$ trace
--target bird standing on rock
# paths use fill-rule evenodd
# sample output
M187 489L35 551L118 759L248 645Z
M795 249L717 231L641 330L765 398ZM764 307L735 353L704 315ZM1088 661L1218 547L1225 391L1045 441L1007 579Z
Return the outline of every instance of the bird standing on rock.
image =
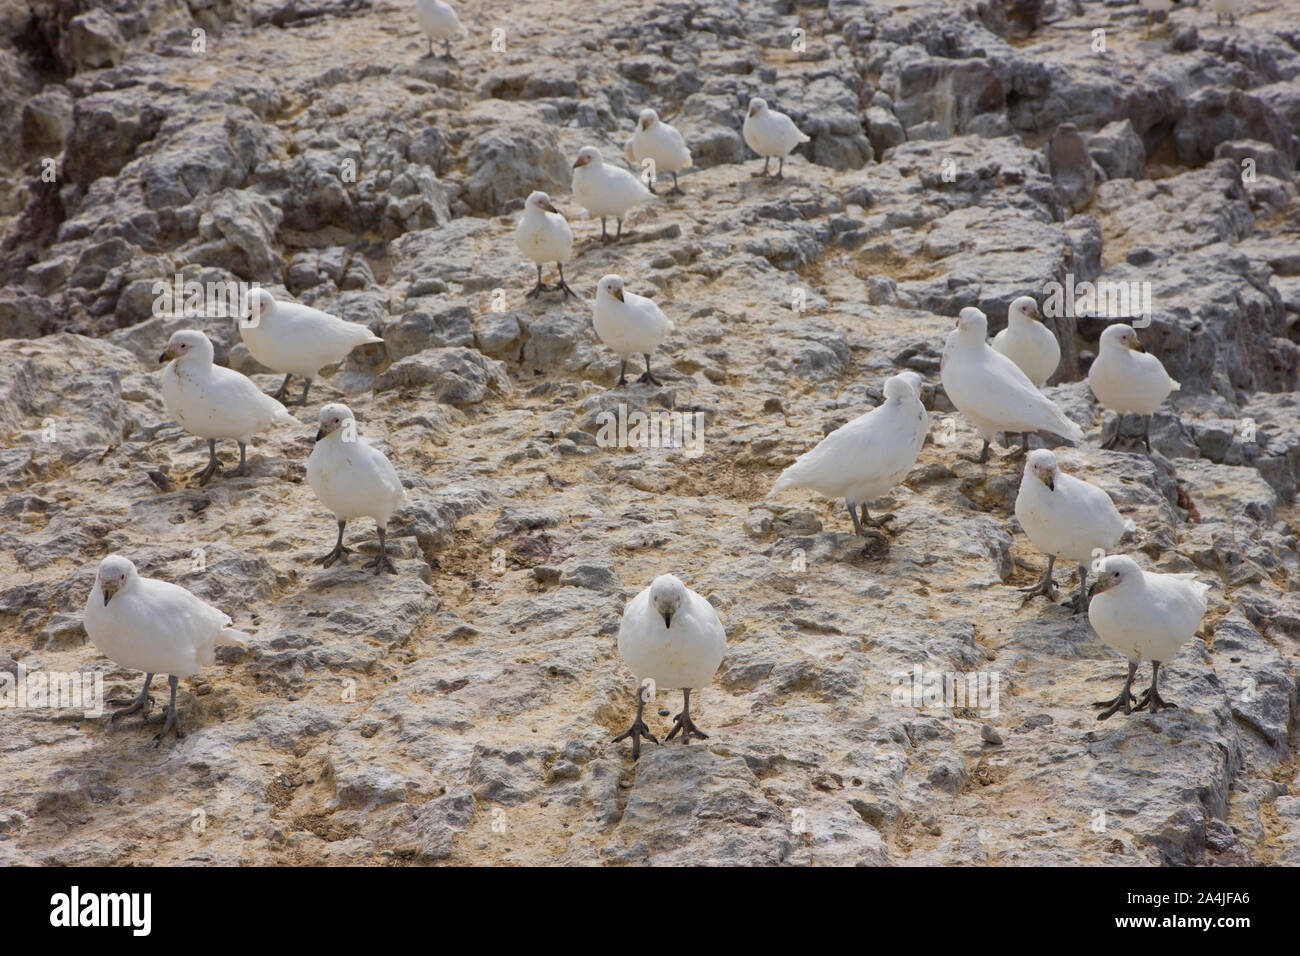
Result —
M928 430L928 418L920 399L921 376L911 370L889 377L884 384L884 403L835 430L783 471L773 486L773 493L788 487L809 487L829 497L844 499L857 534L864 535L863 525L869 523L878 527L894 516L887 515L872 521L866 503L883 495L907 476L919 455Z
M1194 637L1208 608L1207 594L1209 585L1195 580L1195 574L1164 574L1143 571L1128 555L1113 555L1098 562L1094 594L1089 607L1089 620L1102 641L1128 658L1128 673L1122 692L1112 700L1096 702L1095 706L1103 708L1097 719L1103 721L1121 709L1127 714L1149 708L1151 713L1177 706L1162 699L1157 687L1160 666L1173 658L1180 647ZM1134 707L1131 687L1139 662L1144 659L1151 661L1153 673L1150 687Z
M656 385L663 384L651 373L650 354L664 341L674 325L651 299L625 291L624 281L619 275L611 274L602 278L598 284L593 315L593 325L600 341L622 358L618 386L626 385L626 369L628 357L639 354L644 356L647 371L636 381Z
M1144 416L1143 442L1148 455L1151 451L1149 435L1151 415L1170 393L1180 389L1180 384L1169 376L1158 358L1145 352L1134 329L1124 323L1107 327L1101 334L1097 356L1089 369L1088 380L1091 390L1104 407L1119 414L1134 413ZM1119 443L1122 418L1116 422L1116 432L1103 444L1103 448L1113 448Z
M1060 360L1060 346L1055 335L1043 323L1035 300L1028 296L1020 296L1012 302L1008 312L1008 325L993 338L992 347L1015 362L1035 386L1041 389L1051 375L1055 372Z
M1037 585L1024 589L1027 600L1038 593L1054 600L1053 566L1058 557L1074 562L1078 567L1079 591L1074 604L1075 613L1082 613L1087 607L1086 582L1088 567L1098 549L1104 554L1114 549L1125 532L1125 523L1108 494L1097 486L1062 472L1053 453L1046 449L1037 449L1028 455L1015 506L1015 514L1030 541L1049 556L1047 569Z
M619 655L638 679L636 718L629 729L614 739L615 743L631 737L633 760L639 758L641 737L658 743L643 721L643 709L647 694L645 684L650 681L656 689L681 689L684 695L683 708L666 738L670 740L681 731L683 744L688 744L691 736L708 739L693 722L689 712L690 690L709 686L725 653L726 634L716 611L706 599L686 586L673 574L657 576L652 583L629 602L623 614L618 636Z
M1029 432L1042 429L1076 442L1083 439L1083 430L1067 417L1054 402L1037 389L1016 363L986 343L987 317L978 308L966 307L959 314L957 326L947 337L940 367L942 381L949 401L975 426L984 442L977 464L986 462L991 441L999 431L1020 432L1022 437L1022 447L1013 457L1028 453Z
M628 158L638 166L648 159L653 163L654 177L664 172L673 176L673 187L668 194L683 194L678 184L678 173L692 165L691 155L679 131L672 126L660 120L655 110L648 108L640 111L636 130L627 147ZM653 179L647 188L654 193Z
M747 145L757 154L766 160L763 170L754 176L767 176L771 157L778 157L779 164L775 179L782 179L784 159L800 144L809 142L810 138L798 129L794 122L788 115L771 109L763 98L756 97L751 99L742 129L743 137Z
M285 373L285 379L272 397L283 400L292 376L305 379L301 398L293 404L306 405L310 386L321 368L343 361L358 345L384 342L364 325L348 321L320 310L294 302L277 302L267 290L258 287L249 293L249 314L239 322L240 335L253 358L274 371Z
M220 469L215 449L216 440L235 439L240 448L240 464L233 476L247 475L246 447L254 435L277 423L297 423L280 402L262 392L252 380L237 372L214 364L214 348L206 335L196 330L181 330L174 333L159 358L160 363L172 362L162 374L161 391L166 410L188 431L209 441L209 464L197 476L201 487Z
M396 573L396 568L386 553L386 526L392 514L406 502L406 494L395 469L386 456L359 436L353 412L345 405L335 403L322 406L313 450L307 462L306 477L314 493L334 514L339 529L335 549L317 561L327 568L351 551L342 544L346 521L362 517L373 517L378 527L379 555L364 568L374 568L376 576L383 572Z
M171 728L179 739L184 737L176 709L178 677L194 675L215 662L216 645L242 645L250 636L231 627L231 618L182 587L167 582L140 577L132 561L114 553L101 561L84 613L84 624L88 637L101 652L121 666L145 672L146 677L140 696L112 716L113 723L129 714L142 710L147 720L150 704L149 685L155 673L167 673L170 692L163 728L153 740L157 745Z
M621 238L622 222L630 209L649 198L652 194L636 176L624 169L606 164L598 148L587 146L580 150L573 166L572 188L575 198L592 215L601 218L602 241L609 241L605 219L613 216L617 223L616 241Z
M516 244L522 253L537 265L537 284L525 297L532 298L551 288L559 289L567 296L577 297L563 278L563 265L572 255L573 237L571 229L564 217L555 207L546 192L534 191L528 197L515 233ZM548 287L542 283L542 268L546 262L556 262L560 279L555 287Z
M443 0L416 0L415 5L416 18L422 31L426 33L429 43L428 56L432 56L432 44L435 38L444 41L444 56L450 60L450 38L467 34L454 9Z

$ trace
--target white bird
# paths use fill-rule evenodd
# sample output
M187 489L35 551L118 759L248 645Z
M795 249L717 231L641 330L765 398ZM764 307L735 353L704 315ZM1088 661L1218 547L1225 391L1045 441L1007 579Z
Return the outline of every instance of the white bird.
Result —
M598 148L587 146L580 150L573 166L572 188L575 198L591 215L600 217L602 229L602 239L608 241L605 221L608 216L616 218L618 228L615 240L621 238L622 221L630 209L653 195L636 176L624 169L606 164Z
M1025 374L1036 387L1041 388L1055 371L1060 361L1060 346L1055 335L1043 323L1035 300L1029 296L1020 296L1012 302L1008 312L1008 325L993 338L992 347L1012 360Z
M201 487L220 469L215 450L216 440L236 439L240 450L240 464L233 476L246 475L246 447L254 435L278 423L297 423L280 402L262 392L252 380L234 370L214 365L213 345L205 334L196 330L181 330L173 333L159 359L161 364L174 359L162 374L161 390L166 410L189 432L208 440L210 457L208 465L197 476Z
M1028 432L1041 429L1055 433L1071 441L1083 439L1083 430L1063 414L1058 406L1038 390L1014 362L986 344L987 318L978 308L966 307L960 311L956 328L947 337L941 363L941 377L948 399L975 427L983 439L982 451L976 462L987 462L990 442L999 431L1019 432L1022 436L1022 450L1015 454L1028 453Z
M142 709L147 719L150 704L149 685L155 673L167 673L171 693L162 730L153 740L158 744L169 729L174 729L178 739L185 737L176 712L177 678L196 674L214 663L216 645L242 645L250 636L231 627L231 618L178 585L139 576L134 563L122 556L113 553L102 560L84 612L84 626L89 637L99 651L122 666L146 672L142 693L127 707L113 714L112 722Z
M678 181L678 173L692 166L691 155L678 129L660 120L655 109L646 108L640 112L636 129L626 148L625 155L638 166L648 160L653 164L652 177L649 188L654 193L653 178L662 173L672 174L674 184L669 194L682 194Z
M437 38L445 43L445 56L450 58L450 38L467 34L454 9L442 0L415 0L415 12L417 21L422 31L426 33L429 43L428 55L432 57L432 42Z
M557 287L566 295L577 298L563 278L563 263L571 258L573 242L572 231L564 217L555 207L546 192L534 191L529 195L515 232L516 245L525 256L536 263L538 273L537 284L525 297L533 297L548 289L542 282L542 268L545 263L556 262L559 272L559 281Z
M809 141L809 137L800 131L788 115L771 109L763 98L754 97L750 101L742 130L744 141L755 153L766 160L761 175L767 176L771 157L780 158L776 178L783 178L783 160L799 145Z
M1133 413L1145 416L1143 440L1146 450L1150 454L1149 428L1151 415L1170 393L1180 389L1180 384L1169 376L1158 358L1145 352L1135 331L1129 325L1117 324L1107 327L1101 334L1097 356L1090 367L1088 375L1089 386L1103 407L1118 414ZM1101 447L1112 448L1121 440L1118 421L1115 432Z
M1074 606L1076 613L1082 613L1087 607L1086 581L1089 564L1098 557L1098 549L1103 555L1115 548L1125 531L1125 523L1108 494L1097 486L1062 472L1053 453L1046 449L1037 449L1028 455L1015 506L1015 515L1032 543L1049 556L1047 569L1038 585L1023 589L1029 598L1042 593L1050 600L1054 598L1053 566L1057 557L1075 563L1078 569L1079 590Z
M883 495L907 476L921 451L928 429L928 418L920 399L921 375L908 371L889 377L884 384L884 403L835 430L783 471L773 486L772 493L791 487L808 487L828 497L844 499L857 534L862 535L864 522L879 526L894 516L886 515L873 521L869 515L866 503ZM856 509L861 505L861 520Z
M309 388L321 368L342 361L358 345L384 342L362 324L347 321L326 312L295 302L277 302L266 289L256 288L249 293L249 314L238 322L241 337L253 358L272 370L285 373L285 379L272 397L283 400L293 375L305 379L301 399L295 404L306 405Z
M376 576L384 571L396 574L396 568L386 553L386 526L392 514L406 502L406 494L394 467L387 457L358 435L353 413L346 405L331 403L322 407L313 450L307 462L306 474L309 485L320 501L333 512L339 528L335 549L316 561L328 568L351 550L342 544L346 521L362 517L371 517L377 522L380 554L364 568L375 568Z
M1144 571L1128 555L1114 555L1100 560L1093 566L1097 577L1089 610L1090 622L1102 641L1128 658L1129 670L1123 689L1115 699L1095 703L1104 709L1097 719L1104 720L1122 708L1125 714L1150 707L1151 714L1177 705L1163 701L1158 692L1157 684L1160 665L1171 660L1182 645L1194 638L1208 607L1207 595L1209 585L1195 580L1195 574L1164 574ZM1141 659L1152 661L1152 683L1141 699L1133 707L1132 682Z
M646 371L636 381L659 385L663 384L651 372L650 355L665 339L674 326L655 303L649 298L625 291L624 281L617 275L611 274L603 277L598 283L593 315L593 325L600 341L622 358L618 387L626 384L626 368L628 357L639 354L645 357Z
M1224 16L1228 17L1231 25L1235 25L1235 17L1240 5L1240 0L1210 0L1210 8L1216 15L1216 25L1220 24Z
M688 743L692 734L702 739L708 738L693 722L689 713L690 690L709 685L725 653L726 633L716 611L710 603L670 573L658 577L626 605L618 635L619 654L638 680L636 718L629 729L615 738L614 743L631 736L634 760L639 757L641 736L659 744L642 720L647 682L653 682L649 695L660 689L682 689L684 697L683 707L666 739L671 740L680 730L683 743Z

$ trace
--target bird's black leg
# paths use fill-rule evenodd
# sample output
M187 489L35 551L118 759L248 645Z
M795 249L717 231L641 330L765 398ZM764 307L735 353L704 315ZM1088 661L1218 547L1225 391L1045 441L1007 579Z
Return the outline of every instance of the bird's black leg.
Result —
M1055 596L1055 585L1052 577L1055 559L1055 555L1049 555L1048 566L1043 576L1038 583L1030 587L1018 589L1026 594L1025 603L1037 595L1044 595L1051 601Z
M385 571L396 575L397 570L393 562L386 554L386 529L382 525L378 528L379 544L379 556L362 566L366 569L374 568L376 576Z
M1093 707L1107 708L1097 715L1097 720L1105 720L1121 709L1127 715L1131 713L1135 698L1131 691L1132 684L1138 665L1138 661L1130 658L1128 674L1121 692L1116 698L1105 701L1094 702Z
M620 375L617 383L617 387L621 387L626 385L626 373L627 359L623 358L621 362L620 371Z
M775 177L777 180L783 179L783 173L784 155L779 160L778 170Z
M1113 449L1120 443L1122 435L1123 413L1117 415L1115 426L1115 431L1112 436L1101 443L1101 448L1106 449Z
M246 465L246 444L242 441L238 443L240 451L240 462L237 470L232 473L233 477L247 476L248 472Z
M307 404L308 393L313 380L309 378L305 381L302 395L298 403L300 406L306 406Z
M670 195L684 195L684 192L680 188L678 184L678 172L672 172L673 182L673 188L669 192Z
M118 720L127 715L143 710L143 716L147 719L149 710L153 703L153 699L148 692L154 673L147 673L141 692L133 701L127 701L116 699L108 702L114 706L123 707L110 717L110 724L115 725Z
M602 241L606 242L610 241L607 234L606 223L606 217L602 216L601 219L602 237L601 235Z
M759 178L768 176L768 174L770 163L770 157L764 157L764 166L761 172L757 172L750 174L753 177Z
M1072 605L1075 614L1079 614L1084 613L1088 610L1089 598L1086 588L1087 568L1085 564L1078 564L1079 587L1079 591Z
M859 518L857 510L852 502L845 502L853 523L856 534L860 537L865 537L865 532L862 524Z
M699 730L690 718L689 711L689 704L690 688L683 688L684 700L683 709L675 718L675 722L665 740L670 740L680 731L682 735L683 744L688 744L692 734L702 739L707 739L708 735Z
M333 550L325 556L314 561L328 568L337 561L341 561L346 564L345 554L351 553L353 549L343 546L345 520L338 520L338 536L336 544Z
M1149 434L1151 419L1151 415L1144 416L1144 425L1143 440L1146 452L1149 456L1151 453L1151 447L1149 438Z
M636 379L638 383L649 383L655 385L663 385L660 381L653 376L650 366L650 357L649 353L644 354L646 369L645 373Z
M637 686L637 702L636 717L628 730L614 738L612 742L616 743L631 736L632 741L632 755L634 760L639 759L640 747L640 738L648 739L658 745L659 741L649 730L642 718L645 699L645 686Z
M432 40L431 36L426 38L428 43L428 49L427 56L432 58Z
M1151 685L1133 708L1136 712L1148 708L1153 715L1162 709L1176 709L1178 705L1165 701L1159 694L1157 688L1158 676L1161 665L1159 661L1152 661L1153 676Z
M273 398L282 401L288 392L288 388L292 375L290 374L286 374L285 378L279 388L272 395Z
M220 473L220 464L216 456L215 449L215 439L208 439L210 457L208 465L195 476L200 487L204 486L213 476Z
M1010 459L1015 459L1027 456L1029 449L1029 432L1020 432L1021 445L1019 449L1013 449L1011 453L1007 456Z
M617 217L616 216L617 228L615 239L615 241L621 240L622 219Z
M557 263L557 267L559 272L559 288L564 291L562 292L567 296L578 298L571 288L568 286L563 277L562 264Z
M154 745L158 747L169 729L173 729L178 740L183 739L185 735L180 724L176 707L176 698L178 679L176 675L169 675L168 681L170 692L170 699L169 704L164 714L165 718L162 730L153 738Z
M548 288L542 283L542 264L537 264L537 281L535 287L526 294L526 298L532 298L537 296Z
M450 42L449 37L444 38L444 54L447 59L451 59L450 46Z

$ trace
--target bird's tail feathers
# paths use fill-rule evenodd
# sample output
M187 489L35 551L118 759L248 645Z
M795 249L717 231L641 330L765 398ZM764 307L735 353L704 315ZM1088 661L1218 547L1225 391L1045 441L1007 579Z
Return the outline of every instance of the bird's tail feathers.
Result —
M1171 379L1171 391L1180 391L1181 387L1179 382Z
M233 628L228 627L221 630L215 643L217 645L223 645L246 646L248 641L251 641L251 635Z

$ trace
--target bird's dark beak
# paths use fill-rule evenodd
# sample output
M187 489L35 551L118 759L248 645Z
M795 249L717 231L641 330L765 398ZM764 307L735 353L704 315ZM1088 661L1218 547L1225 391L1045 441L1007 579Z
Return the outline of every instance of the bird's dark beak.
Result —
M543 207L547 211L553 213L559 213L555 206L551 202L546 202Z
M318 442L324 438L326 434L324 428L319 428L313 440L316 442Z
M107 606L111 598L115 595L117 588L113 586L109 585L107 586L103 586L104 601L104 605Z
M1054 491L1054 478L1049 477L1046 482L1049 491Z
M642 120L641 125L641 129L646 130L650 126L648 118L647 120Z
M617 289L612 292L612 294L618 301L622 302L624 301L624 297L622 289Z
M158 360L160 364L166 363L169 359L173 357L170 348L168 348L161 353Z
M1139 342L1134 344L1131 348L1136 351L1143 353L1146 351L1143 345Z
M573 168L577 168L586 164L587 162L586 158L579 157L573 165Z
M674 613L672 608L664 608L663 613L666 628L671 628L671 621Z

